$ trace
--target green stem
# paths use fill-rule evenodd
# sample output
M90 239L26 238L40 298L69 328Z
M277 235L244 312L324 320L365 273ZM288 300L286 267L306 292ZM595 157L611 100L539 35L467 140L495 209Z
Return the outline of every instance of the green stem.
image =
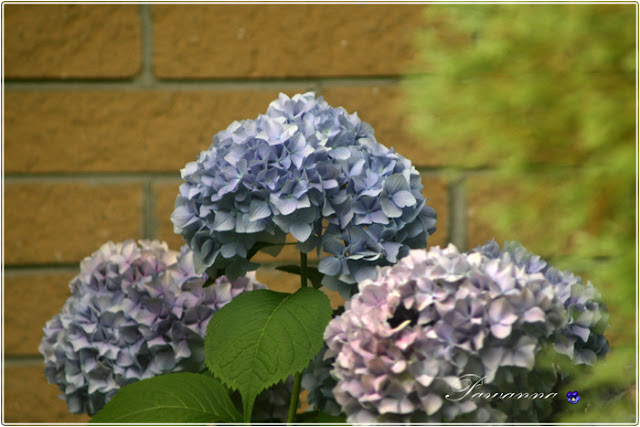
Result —
M294 383L291 397L290 402L287 424L290 425L294 423L297 410L298 406L298 401L300 392L301 384L302 372L294 374Z
M253 406L253 402L251 406L251 407L248 408L243 406L244 414L244 423L250 425L251 423L252 414Z
M295 417L297 410L301 384L302 372L294 374L294 383L291 397L287 422L290 425L294 423ZM307 278L307 254L300 252L300 256L301 268L300 272L301 280L301 288L306 287L308 283Z

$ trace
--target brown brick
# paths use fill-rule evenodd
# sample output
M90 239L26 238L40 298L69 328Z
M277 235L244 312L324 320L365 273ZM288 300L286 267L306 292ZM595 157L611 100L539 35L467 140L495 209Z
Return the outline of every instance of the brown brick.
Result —
M154 26L154 70L157 76L165 78L208 78L345 76L399 75L403 72L414 55L411 45L416 30L422 23L420 5L299 5L154 5L152 11Z
M491 174L479 174L467 178L465 182L467 202L467 247L472 248L485 243L491 239L495 239L501 247L507 241L518 241L531 251L542 256L564 255L569 253L580 230L574 230L561 234L550 232L557 224L559 217L549 193L549 189L558 188L563 185L564 179L558 176L540 176L534 179L526 176L505 178ZM527 206L527 215L535 214L534 221L519 216L510 225L497 221L504 221L506 214L515 212L523 206Z
M70 295L68 283L76 275L72 273L15 273L11 272L5 274L5 323L4 327L5 337L5 353L9 355L29 355L38 354L38 347L43 336L42 329L47 321L54 315L59 313L65 301Z
M141 64L141 33L138 6L132 5L14 5L4 5L5 21L5 77L26 79L33 78L109 78L130 77L139 72Z
M173 224L170 217L173 211L176 198L179 192L179 187L183 181L177 179L175 182L167 183L155 183L152 188L154 199L154 214L157 231L156 235L158 239L166 242L171 249L175 250L179 250L185 242L182 236L178 235L173 232Z
M141 185L131 184L98 184L61 182L57 183L37 182L24 183L14 182L5 182L5 263L12 264L76 262L96 251L107 240L119 241L129 239L141 238Z
M129 92L125 91L9 92L5 96L5 173L84 172L171 171L179 177L179 170L209 147L214 134L224 129L235 120L253 119L266 111L270 102L278 97L279 90L235 91L190 91L186 92L158 91ZM290 95L305 91L301 89L285 91Z
M257 253L253 259L259 263L275 263L279 265L288 264L293 264L300 265L300 252L296 249L296 245L297 241L290 235L288 234L286 242L291 244L283 246L280 253L275 257L261 251ZM318 259L316 250L315 250L307 254L307 258L309 265L317 265Z
M260 268L257 273L257 280L267 286L272 290L278 292L293 293L300 288L300 276L282 272L268 268ZM321 290L329 297L331 304L333 310L343 305L345 301L338 293L322 287Z
M394 86L366 87L326 87L321 93L327 102L335 107L342 106L350 113L358 112L360 119L371 124L375 131L375 135L378 142L390 148L393 147L400 154L408 159L416 166L435 166L446 164L446 159L439 151L431 150L425 140L416 137L409 133L408 121L403 113L403 96L400 88Z
M48 384L44 372L44 363L40 366L4 366L4 406L3 423L88 423L90 417L85 414L77 415L68 412L65 401L58 398L61 393L56 385Z
M422 180L424 187L423 194L427 201L427 205L435 209L437 214L436 231L428 240L427 244L429 247L438 245L443 246L447 244L449 240L449 211L448 182L445 178L430 176L423 176Z

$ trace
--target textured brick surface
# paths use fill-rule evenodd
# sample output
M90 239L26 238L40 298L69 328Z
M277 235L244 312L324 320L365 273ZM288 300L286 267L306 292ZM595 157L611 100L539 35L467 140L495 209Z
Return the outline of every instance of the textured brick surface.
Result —
M329 104L335 107L342 106L350 113L358 112L359 117L373 126L376 138L380 143L388 147L394 147L397 152L410 160L415 166L435 166L444 164L446 160L442 153L429 149L428 143L421 138L417 138L409 133L408 122L403 114L401 109L402 93L400 88L393 86L382 86L378 87L366 86L345 86L343 87L328 87L322 90L321 94Z
M171 249L178 250L185 242L181 235L178 235L173 232L173 224L170 217L174 209L174 203L179 191L179 186L183 181L178 179L169 183L157 183L152 186L152 192L154 199L154 220L157 228L156 233L156 238L166 242Z
M176 251L184 244L182 237L174 234L170 217L180 183L179 170L209 147L212 136L235 120L256 118L281 91L291 95L320 87L328 103L346 108L374 126L379 142L394 148L418 167L450 165L451 153L435 153L423 139L411 136L402 109L402 89L397 85L374 86L365 80L350 85L349 80L303 83L305 78L400 76L413 61L412 36L420 25L422 5L331 5L327 4L267 5L151 5L152 23L152 66L158 88L147 89L137 78L142 68L142 17L139 5L27 5L5 4L4 60L6 78L25 81L10 84L4 96L4 109L5 233L4 262L9 266L26 265L6 271L4 294L4 342L6 356L36 355L45 322L58 312L69 294L68 282L76 273L71 269L58 272L47 268L47 264L68 263L74 266L108 240L140 239L144 230L149 230ZM42 366L17 361L5 366L4 423L86 423L89 417L69 414L56 386L47 384ZM295 246L285 246L277 259L261 253L254 259L267 265L258 270L258 279L277 292L296 292L300 277L274 270L273 265L300 262ZM444 244L449 237L448 186L446 179L433 175L423 176L425 196L438 213L437 233L429 239L429 245ZM247 80L282 79L282 84L267 83L271 89L233 89ZM152 218L144 217L143 187L151 181ZM217 87L198 79L230 79L241 83ZM345 302L337 293L325 290L334 309ZM93 79L88 90L74 79ZM101 79L122 79L115 86ZM311 266L318 261L315 255L309 255ZM104 173L113 178L90 178Z
M224 129L235 120L253 119L267 110L269 102L277 98L279 90L235 91L139 91L134 91L7 92L5 100L5 173L73 172L100 171L115 172L138 171L165 171L175 173L179 178L179 170L188 162L195 160L200 152L208 148L214 134ZM291 95L305 90L285 90Z
M68 283L76 275L72 273L51 273L47 274L13 272L5 274L4 293L4 327L5 355L29 355L38 354L38 347L43 334L42 329L47 321L54 315L59 313L65 301L70 295Z
M444 178L429 176L430 177L423 176L422 180L424 187L423 194L425 198L428 198L427 204L435 209L438 216L436 224L436 232L429 238L427 243L429 247L438 245L442 246L448 244L449 234L449 208L448 185L448 181Z
M161 91L135 92L104 91L42 92L7 92L5 104L5 165L7 173L101 171L169 171L175 173L210 145L211 137L234 121L255 117L266 110L270 101L277 97L278 90L256 91L193 91L183 92ZM362 119L372 124L379 142L396 150L416 165L429 166L440 164L439 153L430 152L427 144L407 134L407 124L399 111L400 91L394 87L342 87L325 89L323 93L327 101L334 106L343 106L350 112L358 112ZM285 91L291 95L305 89Z
M65 401L57 397L61 394L56 385L48 384L44 372L44 364L33 366L4 366L4 404L3 423L88 423L89 419L87 415L75 415L68 412Z
M111 184L51 183L43 182L25 183L5 182L5 249L4 255L6 264L51 263L76 262L89 255L98 249L100 245L109 240L137 239L141 237L141 186L136 184Z
M268 286L272 290L279 292L292 293L296 292L300 287L300 276L295 275L282 272L268 268L260 268L257 273L257 277L258 281ZM329 297L333 310L344 304L344 300L337 292L331 291L323 287L322 291Z
M528 249L542 256L550 256L570 253L574 236L579 230L561 236L549 234L549 223L557 220L555 207L547 196L549 188L557 188L563 184L563 179L542 176L536 181L537 185L533 187L526 186L523 180L512 178L508 180L489 174L484 175L477 175L467 178L465 186L467 195L467 248L473 248L493 238L502 246L505 241L519 241ZM517 221L507 229L503 230L495 224L493 212L497 209L511 209L525 203L539 214L539 220L529 222Z
M4 6L4 51L5 77L12 78L108 78L129 77L139 72L141 61L141 33L138 6L134 5L21 5L9 4Z
M259 263L273 263L281 265L287 263L300 264L300 253L296 248L295 244L288 245L284 245L278 255L274 257L269 254L261 252L255 255L254 260ZM316 251L313 251L307 254L308 265L317 265L318 259ZM294 236L289 235L287 237L287 243L298 243L293 237Z
M396 75L404 72L408 62L412 57L411 39L420 24L422 5L266 5L192 5L188 6L154 5L152 9L154 28L154 71L157 76L167 78L194 78L283 77Z
M495 202L498 201L508 203L514 201L518 193L515 187L510 188L494 178L476 175L467 179L465 183L467 210L466 214L467 218L467 248L473 248L484 243L489 240L494 239L501 245L504 243L504 238L496 230L491 221L491 217L487 210L487 201Z

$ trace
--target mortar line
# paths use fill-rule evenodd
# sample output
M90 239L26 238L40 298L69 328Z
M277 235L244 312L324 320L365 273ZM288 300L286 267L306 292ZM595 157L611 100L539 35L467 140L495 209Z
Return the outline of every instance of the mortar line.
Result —
M462 173L470 175L482 174L488 172L495 171L495 169L489 166L467 167L452 166L448 165L425 166L414 164L415 168L422 174L427 174L425 175L434 174L434 175L441 174ZM401 155L403 153L398 153Z
M22 274L26 275L31 274L44 274L67 273L77 273L80 261L76 262L54 263L29 264L29 263L22 264L4 265L4 271L5 275Z
M4 355L3 362L5 367L18 366L32 366L43 365L43 355L38 355L26 354L24 355Z
M281 78L235 79L222 78L218 79L212 78L200 79L196 78L184 79L158 79L153 74L153 65L149 63L152 59L152 49L147 45L143 51L143 63L141 73L138 77L127 79L70 79L66 80L50 79L21 80L15 79L5 79L5 91L53 91L94 90L119 90L128 91L161 90L187 91L198 90L256 90L283 89L292 88L299 89L301 85L318 91L333 87L340 87L397 86L402 80L400 76L363 76L302 78L298 77Z
M467 244L467 231L466 196L465 177L455 179L450 182L449 187L449 241L455 245L461 251L465 251Z
M446 176L449 171L450 173L450 168L443 166L420 166L414 164L414 166L422 177L439 177ZM400 152L398 153L401 155L403 154Z
M4 178L6 182L37 182L45 180L55 182L71 182L84 181L102 183L145 182L149 180L160 181L176 181L180 180L180 175L176 172L126 172L122 173L116 172L88 172L86 173L69 174L63 173L44 173L40 174L34 173L19 174L15 173L6 174Z
M154 213L155 209L155 200L153 192L153 184L151 180L149 180L144 184L142 206L142 236L146 239L155 239L157 234L157 226Z
M181 178L177 168L176 171L158 172L141 171L139 172L83 172L75 173L57 172L27 173L15 172L5 173L4 179L10 181L23 182L43 180L62 181L91 180L98 182L140 182L149 179L157 181L179 181ZM443 166L432 167L426 166L416 166L416 168L422 176L439 176L450 171L450 168ZM467 169L463 172L470 176L490 172L494 169L484 168Z
M142 87L147 88L152 87L156 84L155 77L153 73L153 27L151 5L147 4L141 4L139 7L140 18L141 22L141 65L141 73L138 82Z

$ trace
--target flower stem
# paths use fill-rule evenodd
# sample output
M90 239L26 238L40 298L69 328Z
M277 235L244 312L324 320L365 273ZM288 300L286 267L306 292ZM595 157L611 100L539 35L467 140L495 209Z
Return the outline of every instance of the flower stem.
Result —
M302 373L301 372L294 374L294 383L291 397L290 402L287 424L290 425L294 423L297 410L301 384Z
M287 424L291 425L294 421L298 406L298 403L301 385L302 372L294 374L294 383L291 397L290 402L289 411L287 420ZM307 256L304 252L300 252L300 259L301 267L300 271L301 281L301 288L307 287Z

